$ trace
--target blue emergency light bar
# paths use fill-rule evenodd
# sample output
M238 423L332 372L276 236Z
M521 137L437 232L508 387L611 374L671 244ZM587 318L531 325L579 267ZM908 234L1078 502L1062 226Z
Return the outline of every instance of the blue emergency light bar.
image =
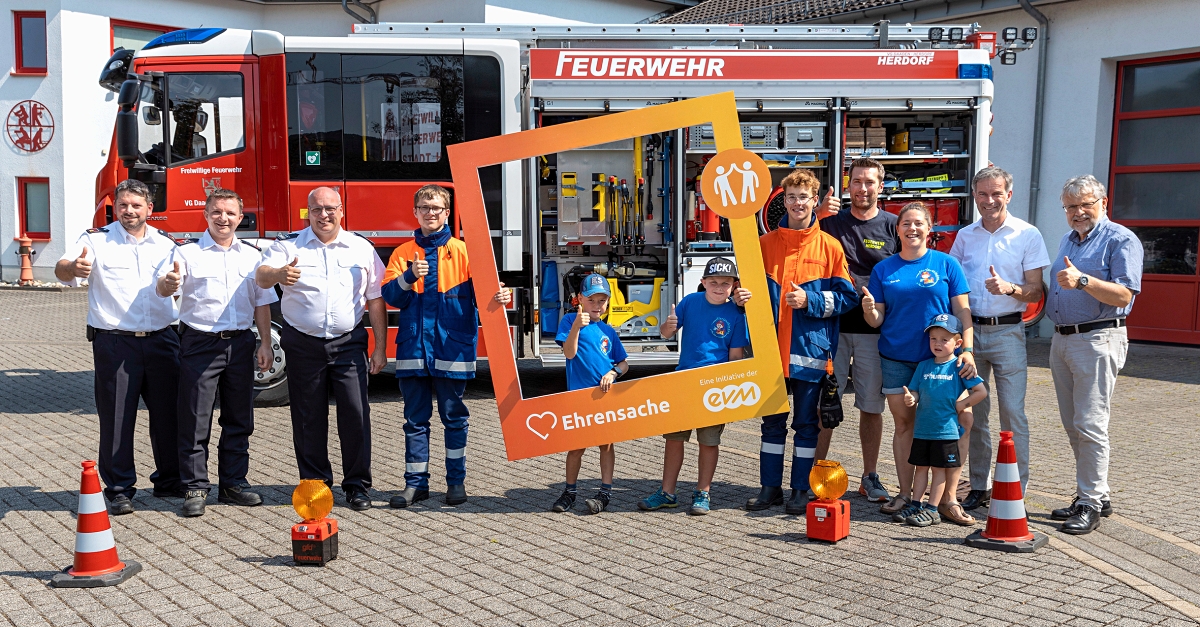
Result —
M196 28L194 29L184 29L166 33L152 40L144 46L143 51L159 47L184 44L199 44L204 43L224 32L226 28Z
M991 64L960 64L958 67L958 78L963 79L985 79L992 80L993 77Z

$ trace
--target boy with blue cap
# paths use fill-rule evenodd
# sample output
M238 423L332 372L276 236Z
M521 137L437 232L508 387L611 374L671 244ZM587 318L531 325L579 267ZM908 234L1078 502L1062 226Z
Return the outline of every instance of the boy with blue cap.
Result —
M915 467L913 502L892 516L893 520L924 528L942 521L936 504L941 503L944 492L957 486L962 465L958 443L963 431L957 416L985 398L987 394L983 381L977 376L965 380L959 373L955 353L962 345L962 324L955 315L944 313L935 316L926 327L933 358L920 362L908 386L903 387L906 406L917 408L909 463ZM929 500L922 505L919 498L929 488ZM970 392L965 398L959 399L965 389ZM928 479L932 470L932 486Z
M607 278L594 273L586 276L582 282L576 312L568 314L561 320L556 338L566 357L567 386L570 391L598 386L602 392L607 392L616 379L628 372L627 355L615 329L600 319L606 311L611 294ZM602 484L596 496L585 501L590 513L595 514L605 510L610 502L615 462L615 451L612 444L599 446ZM576 499L576 483L585 449L568 451L566 462L566 488L552 507L552 511L561 513L572 509Z

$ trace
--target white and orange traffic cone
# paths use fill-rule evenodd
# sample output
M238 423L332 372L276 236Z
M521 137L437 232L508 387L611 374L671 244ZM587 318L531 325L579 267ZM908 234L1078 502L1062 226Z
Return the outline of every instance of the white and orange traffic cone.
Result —
M73 566L53 576L49 584L54 587L73 587L84 588L112 586L122 583L141 570L141 565L132 561L123 562L119 560L97 471L95 461L87 460L82 462L82 473Z
M1027 515L1024 507L1023 496L1016 460L1015 448L1012 431L1001 431L990 505L985 529L972 534L965 539L965 544L976 548L1025 553L1032 552L1048 543L1049 538L1043 534L1031 532L1028 527Z

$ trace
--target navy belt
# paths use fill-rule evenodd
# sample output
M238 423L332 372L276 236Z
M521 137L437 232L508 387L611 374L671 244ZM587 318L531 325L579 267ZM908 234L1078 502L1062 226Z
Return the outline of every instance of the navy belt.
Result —
M124 336L143 337L153 336L170 328L169 326L164 328L152 331L130 331L114 329L102 329L93 327L88 325L88 330L94 334L108 334Z
M1111 328L1118 328L1126 326L1124 317L1123 318L1113 319L1074 325L1055 325L1055 332L1061 335L1069 335L1079 333L1084 333L1096 330Z
M180 327L186 329L190 334L192 332L212 337L216 337L220 339L231 339L249 331L249 329L242 329L228 330L217 332L212 332L200 330L181 323Z

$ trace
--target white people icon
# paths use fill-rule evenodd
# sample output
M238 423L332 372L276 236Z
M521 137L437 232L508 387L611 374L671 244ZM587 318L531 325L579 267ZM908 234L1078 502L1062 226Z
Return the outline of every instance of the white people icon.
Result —
M730 175L735 171L741 174L742 182L740 203L755 202L756 198L755 189L759 182L759 175L754 172L750 161L745 161L740 169L736 164L730 164L728 172L724 166L717 166L716 170L717 176L713 177L713 187L716 194L720 196L722 207L728 207L730 203L739 203L729 181Z

